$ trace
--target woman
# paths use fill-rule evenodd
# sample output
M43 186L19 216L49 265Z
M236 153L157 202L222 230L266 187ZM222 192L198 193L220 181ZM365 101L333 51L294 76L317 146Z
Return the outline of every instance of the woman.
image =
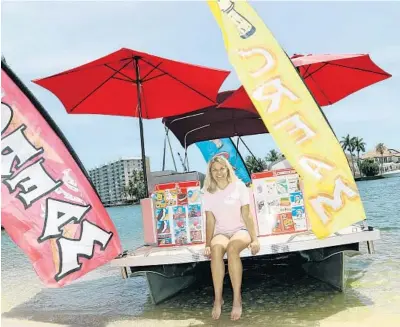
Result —
M257 237L254 222L249 210L249 194L245 184L237 178L229 162L223 156L216 156L209 163L204 186L204 190L203 203L206 214L206 235L205 256L211 257L211 267L214 289L215 298L212 313L212 317L217 320L220 316L223 303L222 295L225 270L225 265L223 259L226 252L228 259L228 268L233 290L233 305L231 313L231 319L236 320L240 319L242 312L241 292L242 276L243 269L240 257L240 252L249 246L253 255L259 251L260 247Z

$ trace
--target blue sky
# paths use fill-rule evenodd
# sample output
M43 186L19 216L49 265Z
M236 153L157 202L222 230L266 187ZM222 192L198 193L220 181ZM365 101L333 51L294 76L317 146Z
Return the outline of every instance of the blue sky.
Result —
M12 68L31 90L53 118L70 142L87 169L123 156L140 156L140 146L138 120L133 118L87 115L68 115L56 97L46 90L32 83L31 80L57 73L101 57L122 47L126 47L173 59L214 67L231 70L223 44L220 32L205 2L201 1L170 2L164 1L85 2L73 1L35 2L1 1L1 51ZM381 141L391 148L400 148L399 128L400 124L400 37L400 2L286 2L250 1L253 6L289 55L296 53L369 53L378 65L393 75L391 79L381 82L359 92L324 110L337 136L341 137L349 133L353 136L363 137L369 150ZM164 131L160 120L144 121L146 154L151 157L151 170L161 170ZM246 142L255 154L264 157L270 149L277 148L270 135L245 137ZM205 163L198 149L194 145L189 148L190 169L204 171ZM234 71L223 85L223 89L234 89L240 85ZM175 154L183 151L176 139L172 136L172 144ZM167 168L172 168L172 159L167 155ZM243 148L242 155L248 155Z

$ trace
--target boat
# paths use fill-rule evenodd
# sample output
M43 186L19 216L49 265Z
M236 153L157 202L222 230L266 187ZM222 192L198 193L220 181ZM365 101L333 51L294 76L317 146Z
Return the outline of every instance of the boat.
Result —
M298 233L263 236L259 235L260 247L260 252L254 257L247 248L241 252L243 266L256 267L258 262L266 262L267 266L277 261L286 261L291 258L288 263L298 262L300 268L307 274L328 284L340 291L346 291L346 263L348 258L360 254L360 244L366 242L369 255L374 253L374 241L380 239L380 231L368 225L365 220L362 223L350 226L331 235L324 239L318 239L310 229ZM152 200L148 198L141 201L144 230L144 244L136 249L126 251L111 262L111 266L120 268L122 279L139 276L144 276L147 280L151 299L154 304L159 304L204 278L210 278L209 259L203 255L204 244L199 244L159 247L155 239L151 237L156 228L154 224L155 219L152 212ZM242 136L268 133L265 127L261 126L257 115L233 109L218 109L208 108L195 114L189 114L165 118L163 121L166 127L174 134L186 151L189 146L198 142L223 137L232 136L232 131L236 131L235 136ZM196 180L202 182L204 175L194 172L173 173L169 172L165 174L157 173L148 184L153 187L158 183L166 183ZM270 169L289 169L287 160L282 160L271 165ZM253 202L251 208L254 218L255 210ZM249 188L250 194L253 198L253 190Z
M318 239L310 229L299 232L265 236L259 232L260 252L254 256L247 250L241 252L244 264L254 265L256 260L284 260L292 256L296 257L306 273L327 283L340 291L344 291L346 284L346 257L360 254L360 244L366 241L370 255L374 252L374 241L380 239L380 232L367 224L365 220L361 224L351 225L323 239ZM152 238L156 230L152 196L141 200L144 235L144 244L136 249L125 251L116 258L111 261L111 265L120 268L123 279L142 275L146 276L153 304L158 304L177 294L205 276L209 276L209 259L203 255L204 244L176 245L160 246L157 239ZM239 98L231 96L237 92L224 93L230 98L229 104L217 103L204 100L192 86L189 89L201 97L202 101L210 106L188 110L179 110L180 116L168 116L163 119L167 137L169 130L175 135L185 150L185 159L182 163L184 167L184 173L161 174L146 177L146 170L143 164L144 184L149 195L155 190L150 185L159 185L163 183L176 183L195 181L201 185L203 176L198 172L190 171L187 149L191 144L223 138L237 137L247 147L240 137L268 132L256 110L232 105ZM122 49L110 55L119 66L126 60L132 61L132 65L125 64L116 71L122 75L116 79L136 88L137 111L141 136L142 163L146 162L143 136L141 98L142 94L140 85L150 80L152 81L150 85L154 85L154 78L165 75L165 67L158 76L157 69L161 62L153 64L150 70L149 63L142 58L150 55L127 49ZM35 82L54 91L60 80L69 79L72 75L62 73ZM101 114L122 115L132 115L131 105L129 105L129 114L122 112L116 113L113 106L107 106L104 101L97 101L110 111L102 111ZM79 112L75 106L66 108L69 113L93 113L93 106L82 105ZM67 96L71 98L82 99L82 91L77 88L69 89ZM101 69L106 68L112 70L109 80L115 75L115 67L110 67L103 56L104 67L96 60L96 68ZM91 84L101 86L106 82L98 80L97 74L88 74L88 80L97 79ZM144 62L149 72L141 79L139 65ZM159 107L156 115L145 115L145 118L161 118ZM85 97L98 96L101 92L92 92ZM221 72L221 85L227 72ZM131 102L133 92L128 92L127 96ZM156 57L150 56L150 62L154 61ZM164 142L164 159L166 146L167 142ZM123 69L129 70L128 76ZM162 59L164 68L166 59ZM79 104L88 104L79 100ZM237 143L236 151L240 152ZM384 74L387 79L390 74ZM303 69L308 72L309 67ZM149 76L152 72L156 76ZM153 177L157 181L150 181ZM249 192L254 191L249 187ZM169 97L175 100L175 96ZM162 103L163 107L169 107Z

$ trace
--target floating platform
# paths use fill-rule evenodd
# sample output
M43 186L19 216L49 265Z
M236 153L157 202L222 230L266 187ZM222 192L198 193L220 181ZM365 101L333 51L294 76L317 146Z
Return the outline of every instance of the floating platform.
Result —
M302 267L306 273L324 282L341 291L345 290L346 276L346 257L359 254L359 243L367 242L369 254L374 252L373 241L380 239L380 231L371 227L350 226L324 239L319 239L311 232L292 234L277 235L265 237L259 237L260 245L260 251L256 256L252 256L250 250L246 249L241 252L242 261L250 259L275 259L278 254L297 253L304 261ZM192 284L204 275L204 269L209 270L208 258L203 255L204 244L197 245L162 247L145 245L131 251L125 251L122 255L111 262L112 266L120 267L123 279L140 275L147 277L152 303L157 304L175 295Z

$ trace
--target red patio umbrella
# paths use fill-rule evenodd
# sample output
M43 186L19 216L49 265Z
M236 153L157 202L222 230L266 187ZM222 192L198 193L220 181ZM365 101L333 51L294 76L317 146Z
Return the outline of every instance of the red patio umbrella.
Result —
M308 88L317 102L321 106L326 106L331 105L352 94L366 87L391 77L391 75L383 70L375 64L367 54L333 55L294 55L291 59ZM218 106L222 108L231 108L233 107L254 112L256 110L244 88L240 87L225 101Z
M182 114L198 109L217 104L216 100L219 88L228 75L228 71L203 67L167 59L129 49L124 48L84 65L44 78L32 81L52 92L62 102L68 113L77 114L95 114L138 117L140 129L143 171L146 184L145 156L142 118L152 119Z

